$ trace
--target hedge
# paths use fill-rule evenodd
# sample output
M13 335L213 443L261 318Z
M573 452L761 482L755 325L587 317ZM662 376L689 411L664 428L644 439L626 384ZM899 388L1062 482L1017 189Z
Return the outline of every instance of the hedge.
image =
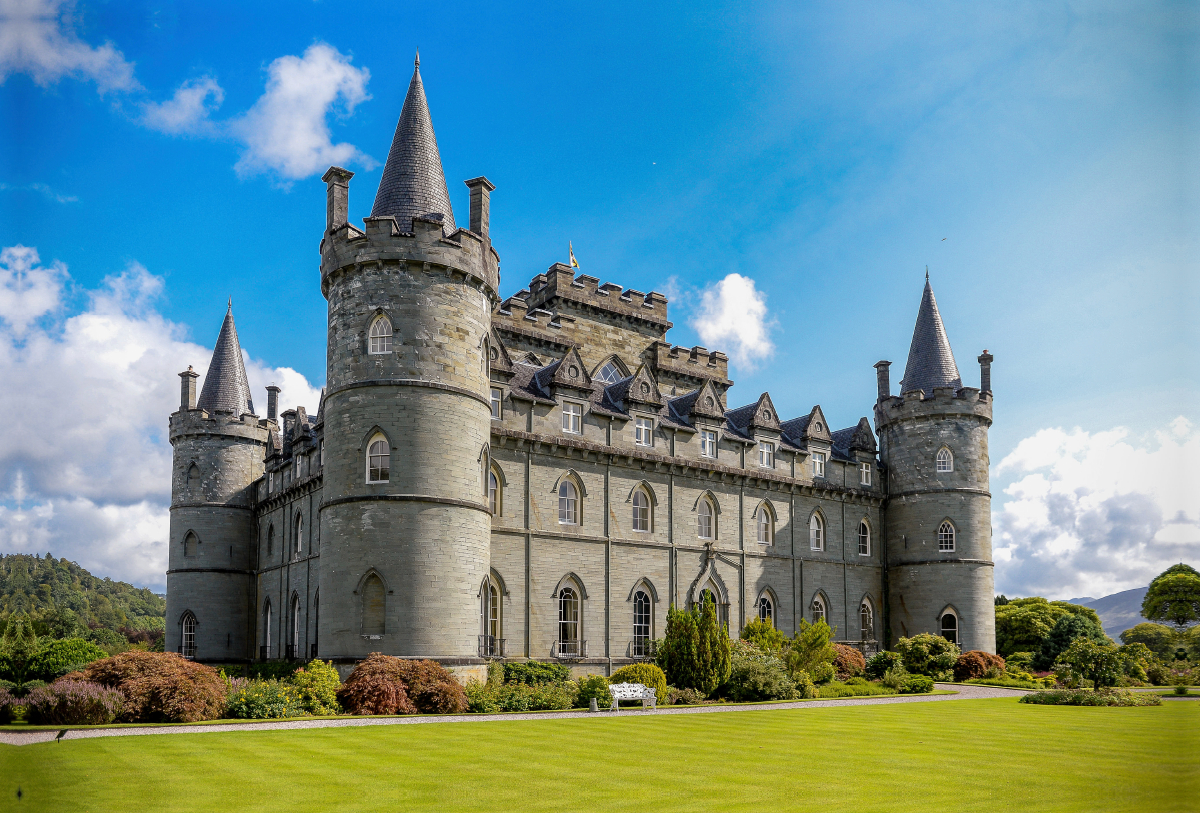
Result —
M654 689L659 703L665 701L668 695L666 675L663 670L655 664L649 663L636 663L622 667L611 674L608 679L610 684L627 683L637 683Z

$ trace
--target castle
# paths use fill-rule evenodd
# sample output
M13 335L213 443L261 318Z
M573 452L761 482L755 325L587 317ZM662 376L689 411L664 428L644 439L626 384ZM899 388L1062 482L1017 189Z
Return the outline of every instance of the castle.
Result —
M710 594L733 637L752 616L768 618L787 635L804 619L823 619L867 653L918 632L943 633L965 649L995 650L987 438L992 412L989 353L983 351L980 388L963 386L927 278L899 396L891 393L888 361L878 362L874 433L868 418L834 431L818 405L800 418L781 417L768 394L731 409L727 359L721 352L670 345L667 299L585 276L558 262L509 299L499 298L499 257L489 236L490 181L470 179L470 228L456 227L417 63L365 231L348 222L349 171L332 166L326 174L327 222L320 244L320 288L328 303L327 383L315 417L298 408L278 412L278 388L268 387L265 419L255 413L231 310L226 315L201 392L192 369L181 374L181 408L169 417L173 461L166 648L205 661L322 657L347 667L371 652L430 658L475 675L492 658L563 660L579 672L604 672L649 655L670 607L692 607Z

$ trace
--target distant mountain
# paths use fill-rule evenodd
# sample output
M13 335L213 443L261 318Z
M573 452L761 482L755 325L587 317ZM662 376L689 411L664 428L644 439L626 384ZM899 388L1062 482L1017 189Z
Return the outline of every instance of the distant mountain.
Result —
M36 618L56 607L71 609L84 625L111 629L160 630L164 629L165 597L127 583L96 577L77 564L64 559L56 559L50 555L0 554L0 622L15 612L28 612Z
M1105 633L1111 638L1119 642L1120 633L1146 620L1141 615L1141 607L1149 586L1123 591L1097 599L1089 597L1069 599L1070 603L1091 607L1100 616Z

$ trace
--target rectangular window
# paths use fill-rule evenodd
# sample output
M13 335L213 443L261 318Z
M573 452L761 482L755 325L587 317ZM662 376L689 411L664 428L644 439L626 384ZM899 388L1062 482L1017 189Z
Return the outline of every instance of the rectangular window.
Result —
M490 393L490 399L491 417L494 419L500 419L502 416L502 390L498 388L491 388Z
M758 466L765 468L774 468L774 463L775 447L773 443L767 442L760 442L758 446Z
M825 467L826 457L824 453L814 452L812 455L812 476L821 478L825 477Z
M638 417L635 422L635 444L645 446L653 446L653 419Z
M712 431L701 431L701 455L704 457L713 458L717 458L717 433Z
M581 434L581 427L582 405L577 403L573 403L565 402L562 407L562 426L564 433Z
M860 463L860 484L868 486L872 484L872 468L870 463Z

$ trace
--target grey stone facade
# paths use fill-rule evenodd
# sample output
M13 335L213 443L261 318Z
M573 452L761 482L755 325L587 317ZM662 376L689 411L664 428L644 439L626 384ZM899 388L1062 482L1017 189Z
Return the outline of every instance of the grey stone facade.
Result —
M174 459L167 645L207 661L320 656L348 666L372 651L436 659L460 671L478 673L490 658L562 659L579 671L605 671L645 655L645 641L663 636L669 606L689 607L709 589L735 637L748 618L766 612L786 634L822 612L840 638L873 649L904 635L950 629L964 647L994 651L987 439L991 419L990 356L983 356L985 390L963 388L929 287L923 298L905 380L956 384L890 395L887 362L878 365L880 395L874 411L879 447L868 419L834 432L820 407L790 421L777 414L769 395L730 409L727 358L720 352L670 345L666 297L605 283L558 263L506 301L499 298L499 258L488 233L491 182L471 179L471 230L455 227L419 74L415 73L372 216L361 231L348 222L350 173L335 166L327 174L327 226L321 242L321 289L329 305L327 388L315 417L298 408L278 415L272 390L266 418L195 404L195 373L184 372L180 411L170 417ZM212 367L204 391L240 393L244 369L225 358L236 337L230 314L222 331L223 362ZM955 528L952 548L938 538L944 522ZM953 455L953 469L937 470L943 448Z

